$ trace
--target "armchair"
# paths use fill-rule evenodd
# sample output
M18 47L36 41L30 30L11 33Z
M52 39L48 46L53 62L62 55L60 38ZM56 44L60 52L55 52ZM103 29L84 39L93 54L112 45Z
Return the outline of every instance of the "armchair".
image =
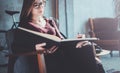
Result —
M119 52L119 57L120 55L120 31L118 31L118 23L117 19L113 18L89 18L89 22L90 30L89 35L90 33L90 37L96 37L100 39L101 40L94 42L96 43L104 49L110 50L111 51L110 55L112 56L112 51L114 50L118 50Z
M9 54L7 55L5 55L9 58L8 61L8 68L7 73L13 73L14 71L14 66L17 60L21 60L17 58L19 57L23 56L21 57L25 56L36 55L37 53L38 60L38 64L40 73L46 73L46 68L44 59L44 55L41 53L44 53L40 51L36 52L32 52L24 53L15 54L12 52L11 45L13 42L14 36L13 36L15 31L18 29L11 29L6 32L6 37L7 45L9 50ZM23 68L24 68L24 67L23 66Z

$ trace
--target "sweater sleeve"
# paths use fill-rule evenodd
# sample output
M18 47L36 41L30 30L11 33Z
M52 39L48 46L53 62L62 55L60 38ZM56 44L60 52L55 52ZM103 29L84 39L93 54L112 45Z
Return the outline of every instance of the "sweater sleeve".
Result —
M60 31L59 32L57 21L56 23L55 19L49 19L49 21L50 25L54 27L56 31L58 37L60 37L61 39L65 39L64 38Z

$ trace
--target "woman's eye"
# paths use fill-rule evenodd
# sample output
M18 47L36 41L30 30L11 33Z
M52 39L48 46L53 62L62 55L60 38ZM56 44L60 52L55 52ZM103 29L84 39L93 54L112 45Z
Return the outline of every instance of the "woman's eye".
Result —
M40 5L36 4L35 3L34 7L38 7Z
M34 4L34 8L38 8L40 6L38 4Z

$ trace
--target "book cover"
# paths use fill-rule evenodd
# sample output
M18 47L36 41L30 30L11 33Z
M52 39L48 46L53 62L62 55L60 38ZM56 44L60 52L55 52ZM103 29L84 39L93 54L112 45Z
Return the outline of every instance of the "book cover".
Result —
M80 38L66 39L61 39L58 37L53 35L42 33L28 29L22 27L18 27L18 29L22 30L20 31L28 32L28 33L38 37L43 40L40 40L48 44L56 45L60 46L62 43L67 44L68 43L72 43L77 42L75 43L82 41L94 41L99 39L97 38Z

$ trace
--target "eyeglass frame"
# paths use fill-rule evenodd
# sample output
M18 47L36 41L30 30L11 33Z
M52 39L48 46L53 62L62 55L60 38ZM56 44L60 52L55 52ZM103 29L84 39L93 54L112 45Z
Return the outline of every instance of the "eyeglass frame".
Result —
M33 8L38 9L41 7L45 7L46 5L46 1L45 1L38 3L34 3L33 6Z

